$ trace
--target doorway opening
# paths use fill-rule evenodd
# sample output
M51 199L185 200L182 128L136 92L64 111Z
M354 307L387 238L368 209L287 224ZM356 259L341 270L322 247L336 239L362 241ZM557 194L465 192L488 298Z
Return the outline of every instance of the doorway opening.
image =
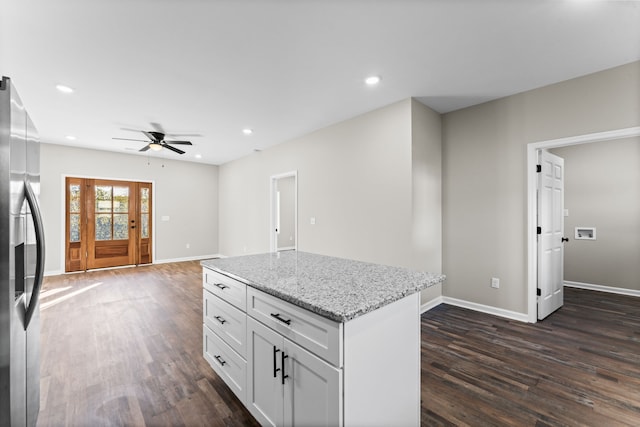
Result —
M537 294L538 276L538 269L537 217L538 211L537 188L538 175L536 166L538 162L538 151L541 150L597 142L640 136L640 127L629 128L570 137L531 143L527 145L527 250L527 265L528 287L527 296L528 322L537 323L537 310L538 298Z
M297 250L298 243L297 232L298 225L297 218L297 170L285 173L271 176L270 181L270 251L274 252L288 250Z
M101 179L66 177L65 182L65 272L85 271L92 269L152 263L152 232L153 222L152 183Z

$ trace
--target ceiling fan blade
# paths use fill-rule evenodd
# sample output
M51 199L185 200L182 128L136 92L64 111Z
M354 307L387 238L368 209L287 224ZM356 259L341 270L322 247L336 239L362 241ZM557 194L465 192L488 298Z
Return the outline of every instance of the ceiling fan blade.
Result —
M140 152L144 152L150 149L150 144L147 144L146 146L139 150Z
M145 131L142 131L142 133L146 136L152 141L156 142L160 142L160 140L156 138L156 137L153 133Z
M165 136L172 137L200 137L204 136L202 134L192 133L187 134L179 133L166 133Z
M167 144L162 144L163 147L175 152L179 154L184 154L185 152L181 150L171 146Z
M156 131L161 133L166 134L166 133L163 128L159 123L150 122L151 127Z
M188 145L194 145L189 141L188 141L170 140L167 140L163 141L169 144L173 144Z
M134 139L124 138L119 138L115 137L111 139L118 140L134 141L141 142L147 142L149 141L143 140Z

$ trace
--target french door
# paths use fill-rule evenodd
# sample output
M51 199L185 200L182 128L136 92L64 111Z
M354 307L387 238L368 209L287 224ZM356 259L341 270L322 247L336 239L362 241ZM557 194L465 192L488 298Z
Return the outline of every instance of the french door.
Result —
M81 271L90 269L151 263L152 259L152 211L152 191L151 183L124 181L77 178L67 177L66 182L66 208L65 271Z

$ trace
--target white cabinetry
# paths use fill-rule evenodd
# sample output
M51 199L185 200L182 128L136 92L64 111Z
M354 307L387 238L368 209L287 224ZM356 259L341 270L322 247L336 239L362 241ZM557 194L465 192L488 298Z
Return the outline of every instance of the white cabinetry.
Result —
M337 426L342 425L341 409L342 405L342 370L334 367L267 327L253 319L248 318L248 370L247 399L246 404L251 412L261 424L275 426Z
M222 379L244 404L246 397L246 323L246 285L240 282L207 269L203 269L203 356Z
M270 426L420 426L420 334L419 293L415 293L345 322L337 322L258 290L232 278L204 268L203 273L204 298L203 307L203 354L212 367L262 425Z

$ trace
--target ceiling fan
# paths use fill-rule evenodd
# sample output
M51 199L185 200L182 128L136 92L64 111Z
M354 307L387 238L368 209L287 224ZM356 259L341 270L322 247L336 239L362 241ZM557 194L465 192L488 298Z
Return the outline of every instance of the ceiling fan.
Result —
M163 148L173 151L179 154L184 154L184 151L172 146L173 145L193 145L190 141L178 140L165 140L165 136L201 136L198 134L188 134L184 135L170 134L166 133L160 124L156 123L150 123L154 130L150 131L146 131L134 129L122 128L124 130L139 132L142 132L149 140L144 140L125 138L119 138L115 137L111 139L132 141L147 142L146 146L139 150L140 152L144 152L150 149L154 151L159 151Z

